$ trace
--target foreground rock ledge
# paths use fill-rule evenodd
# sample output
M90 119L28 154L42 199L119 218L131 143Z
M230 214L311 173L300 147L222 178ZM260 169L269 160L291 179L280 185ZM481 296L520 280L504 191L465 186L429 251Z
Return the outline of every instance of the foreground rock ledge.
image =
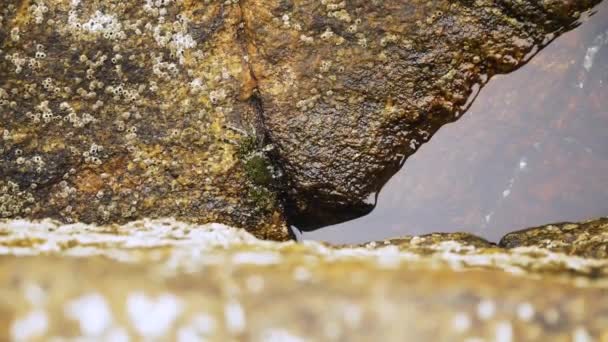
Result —
M501 248L466 234L441 234L336 248L313 242L301 244L262 241L243 231L216 224L197 226L170 220L145 220L118 226L61 225L52 221L33 222L13 220L0 223L0 339L45 340L51 337L126 340L133 338L187 341L200 340L302 341L311 340L409 340L450 341L474 338L503 341L521 340L556 341L607 341L608 334L608 259L568 255L538 247ZM605 233L608 229L607 219L593 223Z

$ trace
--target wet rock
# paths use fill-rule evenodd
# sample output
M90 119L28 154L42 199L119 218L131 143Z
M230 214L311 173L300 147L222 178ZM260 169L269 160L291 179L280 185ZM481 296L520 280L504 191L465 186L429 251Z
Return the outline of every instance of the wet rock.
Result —
M147 339L178 340L206 339L215 341L236 340L266 341L271 340L422 340L445 341L476 339L507 341L512 340L602 341L608 337L608 299L608 260L582 258L535 247L522 247L506 250L466 235L432 235L366 245L335 248L315 242L302 244L262 241L241 230L219 225L195 225L169 220L145 220L122 225L93 226L82 224L65 225L47 220L40 222L5 220L0 225L0 340L49 339L53 337L119 340L126 337Z
M251 178L245 161L261 147L256 135L257 110L250 97L254 85L239 31L240 7L230 2L150 1L139 4L126 2L44 1L6 0L0 8L0 217L56 218L68 222L124 222L138 218L171 216L194 222L222 222L248 229L259 237L285 240L287 233L275 195Z
M274 187L283 167L287 174L290 203L298 213L356 206L438 127L456 117L475 83L485 83L485 76L514 69L534 46L542 45L547 33L564 29L578 16L574 14L598 1L511 1L362 2L147 1L139 7L118 1L84 2L76 0L34 1L4 0L0 19L0 217L54 218L60 221L0 220L0 340L94 339L195 340L347 340L370 339L419 340L491 339L502 340L600 340L608 338L608 260L599 254L589 255L532 244L504 248L468 234L435 234L353 246L332 247L321 243L268 242L255 237L285 239L287 235ZM242 230L208 222L218 222L248 228L255 236ZM168 219L132 220L170 216L200 225ZM267 134L274 145L265 147ZM557 234L553 240L570 239Z
M263 117L270 139L276 146L279 160L288 177L290 209L300 227L311 229L369 211L373 203L373 196L409 155L432 136L440 126L457 119L470 103L471 95L494 74L512 71L530 58L532 54L560 33L572 27L582 12L600 1L408 1L309 1L305 0L277 2L246 0L242 4L253 71L257 79L264 110Z
M608 258L608 218L603 218L581 223L561 223L532 228L508 234L502 238L499 244L501 247L510 248L528 246L534 246L569 255L573 255L591 258L605 259Z
M138 6L118 1L100 2L7 0L0 12L0 217L56 218L68 222L125 222L139 218L171 216L200 223L219 222L246 228L261 238L287 239L287 230L277 196L286 196L288 209L306 220L321 224L369 211L373 195L398 166L442 125L457 118L464 109L475 85L484 84L494 73L511 71L526 60L529 53L569 27L582 12L600 0L570 1L412 1L357 1L351 2L323 1L148 1Z

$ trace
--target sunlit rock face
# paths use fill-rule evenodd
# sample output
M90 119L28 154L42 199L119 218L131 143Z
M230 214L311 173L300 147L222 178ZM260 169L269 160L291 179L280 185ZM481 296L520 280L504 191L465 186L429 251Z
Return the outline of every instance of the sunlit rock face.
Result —
M136 5L124 1L4 0L0 13L0 217L52 217L67 222L124 222L138 218L172 216L199 223L218 222L246 228L261 238L285 239L288 235L276 194L286 198L287 207L296 217L321 222L323 214L347 209L348 216L369 209L366 200L398 167L400 163L443 124L456 119L465 105L474 84L483 84L490 75L515 69L532 50L549 41L548 33L559 34L597 1L407 1L319 1L146 1Z
M251 180L250 173L271 173L263 163L260 170L248 170L246 161L258 146L256 108L249 98L254 87L239 29L240 7L230 2L204 1L145 1L141 2L107 1L29 1L7 0L0 7L0 217L52 217L68 222L123 222L143 217L172 216L195 222L221 222L247 228L259 237L285 239L287 235L274 195Z
M124 225L91 226L83 224L63 225L53 221L34 222L17 220L0 220L0 340L86 339L121 341L126 339L194 341L203 339L213 341L241 340L258 341L374 340L469 341L473 338L496 341L536 340L541 341L602 341L608 337L608 259L581 257L583 250L574 251L569 255L539 247L502 248L468 234L438 234L335 248L314 241L303 244L262 241L242 230L216 224L196 225L166 219L137 221ZM606 234L605 219L591 223Z

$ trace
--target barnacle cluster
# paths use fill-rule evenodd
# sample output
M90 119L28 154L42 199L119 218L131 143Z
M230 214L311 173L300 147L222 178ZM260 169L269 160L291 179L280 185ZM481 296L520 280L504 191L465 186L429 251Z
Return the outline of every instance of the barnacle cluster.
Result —
M251 73L236 32L242 16L237 2L162 0L148 0L138 7L119 1L108 1L103 6L83 1L10 0L0 11L1 20L0 39L0 146L0 175L3 182L3 218L27 214L32 217L54 217L65 221L116 222L142 217L174 216L198 222L220 221L257 230L261 237L270 229L284 239L286 232L276 217L276 200L269 192L262 211L250 199L239 195L252 184L246 166L235 156L241 135L224 127L246 125L258 118L247 98L250 87L243 80L243 75Z

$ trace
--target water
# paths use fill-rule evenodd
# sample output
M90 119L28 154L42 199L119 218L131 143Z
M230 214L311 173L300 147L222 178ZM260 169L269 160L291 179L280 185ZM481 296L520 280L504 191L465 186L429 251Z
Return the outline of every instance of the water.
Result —
M302 238L327 241L333 243L356 243L412 234L462 231L471 232L494 241L511 231L552 222L573 221L608 215L608 2L596 7L597 13L578 28L558 38L518 71L493 78L482 90L468 112L457 122L442 127L434 137L407 160L404 167L382 188L375 210L365 217L310 232L304 232Z

